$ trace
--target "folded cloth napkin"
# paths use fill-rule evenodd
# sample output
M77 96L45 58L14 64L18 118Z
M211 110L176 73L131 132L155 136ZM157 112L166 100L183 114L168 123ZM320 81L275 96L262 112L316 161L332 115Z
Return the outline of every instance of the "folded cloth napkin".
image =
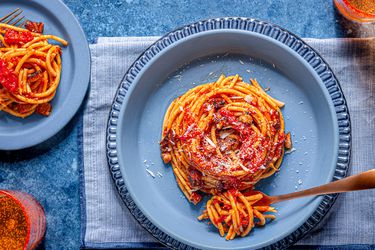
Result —
M81 165L82 203L82 247L94 248L161 247L158 243L135 221L121 200L112 181L107 164L105 145L107 120L112 101L118 86L126 70L142 51L155 41L158 37L127 37L123 38L99 38L97 43L90 46L92 59L91 86L88 102L84 112L82 137L83 156ZM352 124L352 164L349 174L353 174L373 168L375 163L375 37L365 39L304 39L307 43L317 50L330 65L339 79L349 106ZM375 190L369 190L344 194L339 197L333 210L323 226L308 235L302 240L297 243L300 245L316 245L325 246L355 244L375 245Z

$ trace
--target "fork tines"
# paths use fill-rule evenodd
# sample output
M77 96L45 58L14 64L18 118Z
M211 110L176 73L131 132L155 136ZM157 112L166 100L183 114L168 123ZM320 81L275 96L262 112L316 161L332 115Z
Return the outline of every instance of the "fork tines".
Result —
M15 10L4 16L0 18L0 23L3 23L8 24L14 26L22 27L24 25L25 21L21 22L25 17L26 16L22 16L17 19L15 19L23 13L23 12L24 11L19 8L16 8Z

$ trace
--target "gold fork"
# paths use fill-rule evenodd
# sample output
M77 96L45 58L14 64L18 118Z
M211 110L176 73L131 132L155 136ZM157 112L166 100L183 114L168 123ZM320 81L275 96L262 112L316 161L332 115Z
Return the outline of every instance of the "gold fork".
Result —
M11 12L0 18L0 23L3 23L8 24L14 26L22 27L25 24L26 20L24 20L25 16L18 17L24 12L20 8L16 8L15 10ZM20 17L17 19L15 18Z
M327 184L304 190L287 194L280 195L276 196L270 196L266 195L259 191L254 192L263 194L263 198L254 204L261 205L268 205L288 200L293 199L309 196L315 196L327 194L340 193L354 191L369 189L375 188L375 169L373 169L362 173L347 177L337 181L331 182Z

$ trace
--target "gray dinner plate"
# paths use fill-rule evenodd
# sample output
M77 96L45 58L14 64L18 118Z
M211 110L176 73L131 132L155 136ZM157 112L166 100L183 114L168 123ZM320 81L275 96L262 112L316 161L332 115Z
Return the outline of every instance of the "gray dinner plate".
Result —
M69 45L66 47L62 47L62 69L61 80L54 98L51 102L52 108L51 114L47 117L35 114L25 118L19 118L0 111L0 150L16 150L30 147L41 143L53 136L63 128L71 119L78 110L83 101L89 84L90 70L90 54L88 44L84 33L73 14L64 3L58 0L2 0L0 4L0 17L8 13L17 8L22 9L24 17L31 20L44 23L44 34L50 34L58 36L68 41Z
M218 18L204 21L185 26L166 35L156 42L143 53L127 72L117 91L109 118L107 136L107 156L113 178L124 202L141 225L160 241L171 248L242 249L267 247L278 248L287 247L300 239L320 222L337 198L334 194L321 197L309 197L276 204L277 219L268 223L265 227L255 228L248 236L228 241L221 237L213 226L200 222L195 218L203 211L205 202L194 206L186 200L177 185L170 165L164 165L161 159L159 147L163 118L167 108L174 99L197 85L214 81L223 73L227 75L239 74L246 82L251 78L256 78L263 88L269 88L270 95L286 103L282 111L285 119L286 131L291 131L295 151L285 156L279 172L256 185L257 189L271 195L287 193L323 184L335 179L343 178L346 174L350 156L350 120L345 100L338 82L332 71L319 54L297 37L284 29L270 23L244 18Z

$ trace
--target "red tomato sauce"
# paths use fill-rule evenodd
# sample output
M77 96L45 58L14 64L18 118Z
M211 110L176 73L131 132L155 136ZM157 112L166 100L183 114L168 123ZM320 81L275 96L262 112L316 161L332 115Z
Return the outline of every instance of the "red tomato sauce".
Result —
M14 71L13 70L8 68L8 64L5 60L1 59L0 60L0 84L5 88L11 92L14 93L16 93L18 89L18 80L16 75Z
M34 38L31 32L27 31L19 31L8 29L5 34L4 38L5 42L9 45L22 45L27 43L33 40Z

